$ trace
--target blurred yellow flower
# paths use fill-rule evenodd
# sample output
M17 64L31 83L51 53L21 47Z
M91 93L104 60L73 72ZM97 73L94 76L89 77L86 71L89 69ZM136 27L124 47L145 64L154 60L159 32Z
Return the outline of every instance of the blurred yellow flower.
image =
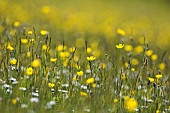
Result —
M46 6L42 7L42 12L46 14L48 14L50 11L50 7L49 6Z
M129 64L128 62L125 62L125 67L128 68Z
M92 77L93 78L88 78L86 81L87 84L91 84L95 82L93 81L96 80Z
M15 65L17 62L17 60L15 59L11 59L10 62L11 65Z
M158 79L162 78L162 74L157 74L155 77Z
M80 95L83 96L87 97L89 95L85 92L80 92Z
M26 54L26 57L30 57L31 55L30 51L29 53L28 51Z
M40 59L36 59L31 62L31 66L36 68L40 66L41 64Z
M160 113L160 111L158 110L156 110L156 113Z
M24 38L21 38L21 43L23 44L27 44L28 43L28 39Z
M15 50L14 49L10 44L9 42L7 48L7 49L11 51Z
M58 45L56 48L57 51L61 51L66 50L67 47L65 45L63 48L63 45ZM74 47L72 50L74 51Z
M153 52L152 50L148 50L145 52L146 56L150 56L154 53Z
M96 88L97 84L95 83L93 83L92 86L94 88Z
M15 26L13 27L19 27L20 26L20 22L19 21L15 21L13 25Z
M158 58L159 57L155 54L154 53L151 57L152 60L157 60Z
M135 111L136 108L137 110L138 104L138 103L134 98L126 97L125 98L124 105L127 111L131 112Z
M12 104L16 105L15 104L17 103L17 99L13 99L11 100Z
M164 63L160 63L159 65L159 69L162 70L166 69L165 68L165 64Z
M88 57L87 58L88 61L92 61L96 59L96 57L92 56Z
M63 52L59 52L59 56L62 58L65 58L70 56L70 53L67 51Z
M118 44L117 43L116 48L120 49L124 47L124 44Z
M118 99L116 98L112 101L115 103L119 102L118 101Z
M139 45L140 46L135 47L135 52L140 53L141 53L145 50L144 49L143 47Z
M92 49L88 47L87 49L87 53L91 53Z
M56 85L54 83L48 83L48 87L52 88Z
M133 50L133 46L131 45L125 45L125 48L124 46L125 51L128 51L129 52Z
M126 32L122 29L118 28L117 30L117 34L119 34L123 36L127 35L126 34Z
M126 79L126 75L124 74L122 74L121 77L122 80L125 80Z
M33 69L34 68L30 67L26 69L26 74L28 75L32 75L33 73Z
M56 62L57 60L57 58L50 58L50 62Z
M40 33L42 35L44 35L48 34L48 31L44 30L41 30Z
M82 71L78 71L77 74L79 76L81 76L85 73Z
M131 62L132 65L138 65L139 63L138 59L132 59Z
M135 70L135 68L131 68L131 71L134 72Z
M45 43L43 46L42 44L42 50L46 51L48 47Z
M69 47L69 50L71 53L75 51L76 48L75 47L71 47L70 49Z
M34 32L30 30L31 31L26 32L30 35Z
M148 77L150 83L154 82L154 78Z
M100 63L99 67L102 69L105 69L106 68L106 64L104 63Z

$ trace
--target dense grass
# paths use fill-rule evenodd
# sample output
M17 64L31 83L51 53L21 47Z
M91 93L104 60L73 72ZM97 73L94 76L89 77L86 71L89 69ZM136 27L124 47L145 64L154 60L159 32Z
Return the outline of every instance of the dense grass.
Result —
M24 2L19 5L17 0L12 2L4 1L0 4L2 10L0 12L3 17L0 21L0 108L0 112L7 113L44 113L48 112L59 113L123 113L133 112L146 113L166 113L170 112L170 89L169 66L170 57L168 47L169 34L168 27L165 20L169 18L166 12L161 15L167 15L158 19L154 19L155 14L151 15L154 11L163 12L167 8L164 2L139 2L133 2L130 4L124 1L114 1L106 2L102 1L98 2L94 1L89 3L94 3L99 4L95 6L93 11L91 5L86 5L90 2L81 2L75 1L76 9L69 1L61 2L52 0L50 5L44 1L42 3L35 1L34 6L32 2ZM129 10L131 14L122 13L124 5L131 6ZM142 4L138 9L140 13L132 9ZM154 9L145 14L144 13L149 7ZM41 8L36 6L37 3L43 6ZM160 10L155 9L160 4ZM11 10L5 10L9 5ZM135 15L132 22L131 15ZM32 4L32 7L26 4ZM27 8L33 8L29 11ZM19 8L23 8L22 12ZM98 9L101 15L98 14ZM59 5L56 3L62 3ZM57 11L59 13L53 13ZM116 16L118 18L112 18Z

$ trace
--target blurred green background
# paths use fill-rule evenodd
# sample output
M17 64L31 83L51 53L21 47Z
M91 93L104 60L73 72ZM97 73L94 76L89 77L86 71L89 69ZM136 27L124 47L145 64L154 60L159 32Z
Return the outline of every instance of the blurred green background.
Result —
M26 29L30 29L34 26L35 28L49 30L53 37L58 36L62 33L68 39L70 33L79 34L77 37L82 37L86 34L88 34L89 38L101 35L105 37L109 40L115 37L117 27L123 29L126 33L126 38L139 38L142 36L146 37L147 41L152 42L158 46L164 48L169 47L170 35L170 27L169 0L28 0L30 1L24 0L2 0L0 4L0 21L6 20L8 24L12 24L13 22L18 21L21 23L21 27L26 27Z

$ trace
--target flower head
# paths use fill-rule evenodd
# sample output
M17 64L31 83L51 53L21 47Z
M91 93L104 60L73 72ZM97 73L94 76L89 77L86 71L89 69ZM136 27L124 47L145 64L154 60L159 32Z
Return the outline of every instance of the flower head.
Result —
M36 68L40 66L41 64L40 59L36 59L31 62L31 66Z
M92 61L96 59L96 57L92 56L88 57L87 58L88 61Z
M131 112L135 111L136 107L137 109L138 103L134 98L126 97L125 96L125 100L124 105L127 111Z
M41 30L40 33L42 35L44 35L48 34L48 31L44 30Z
M157 74L155 77L158 79L162 78L162 74Z
M77 74L78 76L82 76L84 74L83 71L78 71Z
M9 42L7 48L7 49L11 51L15 50L14 49L10 44Z
M18 61L14 58L10 60L10 64L15 65L17 62Z
M96 80L92 77L93 78L88 78L86 81L87 84L91 84L95 82L93 81Z
M26 69L26 74L28 75L32 75L33 73L33 69L34 68L30 67Z
M154 82L154 78L148 77L150 83Z
M120 49L124 47L124 44L117 44L116 47L118 49Z
M48 85L51 89L52 88L56 85L52 83L48 83Z
M22 44L27 44L28 43L28 39L24 38L22 38L21 41Z

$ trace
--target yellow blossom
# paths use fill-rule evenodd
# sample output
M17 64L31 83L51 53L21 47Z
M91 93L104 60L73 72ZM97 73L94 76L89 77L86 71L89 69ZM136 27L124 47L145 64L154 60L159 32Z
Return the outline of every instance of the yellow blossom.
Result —
M162 78L162 74L157 74L155 77L158 79Z
M125 62L125 67L128 68L129 64L130 63Z
M124 47L124 44L118 44L117 43L116 48L120 49Z
M61 51L66 50L67 47L65 45L63 48L63 45L58 45L56 48L57 51ZM74 49L75 48L71 49L74 50Z
M75 81L78 79L75 77L73 77L72 80Z
M159 65L159 69L162 70L166 69L165 68L165 64L164 63L160 63Z
M50 58L50 62L56 62L57 60L57 58Z
M30 30L31 31L26 32L30 35L34 32Z
M115 98L113 101L115 103L119 102L117 101L119 100Z
M129 52L133 50L133 46L131 45L125 45L125 48L124 46L125 51L128 51Z
M154 82L154 78L148 77L150 83Z
M20 26L20 22L19 21L15 21L13 25L15 26L13 27L19 27Z
M44 14L48 14L50 11L50 7L48 6L44 6L43 8L42 6L42 11Z
M123 36L127 35L126 34L126 32L122 29L118 28L117 30L117 34L119 34Z
M126 75L124 74L122 74L121 77L122 80L126 79Z
M8 50L13 51L14 49L10 44L10 42L7 47Z
M158 110L156 110L156 113L160 113L160 111Z
M153 51L151 50L149 50L144 53L148 56L151 56L153 53Z
M52 88L56 85L53 83L48 83L48 85L51 89Z
M74 47L70 48L69 49L69 50L71 53L75 51L76 48ZM57 50L58 50L58 49L57 48Z
M17 62L17 60L15 59L11 59L10 62L10 64L15 65Z
M94 88L96 88L97 84L95 83L93 83L92 86Z
M33 69L34 68L30 67L26 69L26 74L28 75L32 75L33 73Z
M138 59L132 59L131 63L133 64L131 65L138 65L139 63Z
M88 47L87 49L87 53L91 53L92 49Z
M80 95L83 96L87 97L88 95L88 94L84 92L80 92Z
M42 35L44 35L48 34L48 31L44 30L41 30L40 33Z
M134 72L135 70L135 68L131 68L131 71Z
M159 57L155 54L154 53L151 57L152 60L157 60L158 58Z
M45 43L43 46L42 44L42 50L46 51L48 47Z
M92 61L96 59L96 57L92 56L88 57L87 58L88 61Z
M84 74L83 71L78 71L77 74L78 76L82 76Z
M138 102L133 98L127 97L125 99L124 105L127 111L131 112L135 111L135 110L138 106Z
M23 44L27 44L28 43L28 39L24 38L21 38L21 43Z
M31 55L30 51L29 53L28 51L26 54L26 57L30 57Z
M17 99L13 99L11 100L12 104L16 105L15 104L17 103Z
M144 49L143 47L139 45L140 46L135 47L135 52L137 53L141 53L145 50Z
M40 66L41 64L40 59L36 59L31 62L31 66L36 68Z
M106 68L106 64L104 63L100 63L99 67L102 69L105 69Z
M96 80L92 77L93 78L88 78L86 81L87 84L91 84L95 82L93 81Z

